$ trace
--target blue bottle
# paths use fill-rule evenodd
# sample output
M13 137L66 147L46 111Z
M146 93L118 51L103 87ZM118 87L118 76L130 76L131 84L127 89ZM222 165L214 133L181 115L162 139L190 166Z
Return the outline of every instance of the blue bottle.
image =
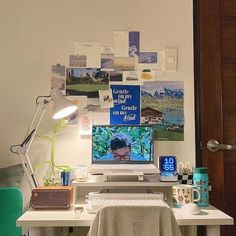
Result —
M193 183L195 187L199 189L200 193L201 196L200 201L196 202L198 206L203 207L207 207L209 204L209 181L207 172L207 168L205 167L197 167L199 168L194 168Z

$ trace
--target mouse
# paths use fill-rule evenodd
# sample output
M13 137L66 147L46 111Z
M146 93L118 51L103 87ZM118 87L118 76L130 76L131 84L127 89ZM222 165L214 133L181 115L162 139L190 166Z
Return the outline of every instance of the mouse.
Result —
M194 203L188 203L184 205L180 208L189 214L199 214L201 211L200 207L196 204Z

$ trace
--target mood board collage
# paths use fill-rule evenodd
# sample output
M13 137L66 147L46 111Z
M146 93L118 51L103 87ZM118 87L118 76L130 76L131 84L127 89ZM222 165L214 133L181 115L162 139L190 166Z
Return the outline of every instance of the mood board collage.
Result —
M154 139L161 141L184 141L184 81L169 81L165 80L165 73L169 72L174 73L177 71L177 48L171 47L149 51L141 47L141 31L114 31L113 38L113 46L102 46L101 42L88 42L74 41L74 53L68 56L68 65L58 64L52 65L51 72L51 87L59 87L67 98L71 100L78 105L78 113L72 115L69 119L70 124L80 124L81 135L90 135L93 122L93 112L109 112L109 121L111 125L132 125L149 124L154 126Z

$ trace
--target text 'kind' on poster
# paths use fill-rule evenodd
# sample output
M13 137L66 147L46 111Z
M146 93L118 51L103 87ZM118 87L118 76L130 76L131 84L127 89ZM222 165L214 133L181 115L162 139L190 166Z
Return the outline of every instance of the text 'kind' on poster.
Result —
M112 93L113 97L114 107L110 109L110 124L140 124L140 86L136 85L111 85Z

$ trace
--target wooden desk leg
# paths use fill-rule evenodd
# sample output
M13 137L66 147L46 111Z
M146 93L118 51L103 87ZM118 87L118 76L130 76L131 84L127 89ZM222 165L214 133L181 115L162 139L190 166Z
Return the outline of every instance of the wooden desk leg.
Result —
M206 226L207 232L207 236L220 236L220 226L218 225L208 225Z

